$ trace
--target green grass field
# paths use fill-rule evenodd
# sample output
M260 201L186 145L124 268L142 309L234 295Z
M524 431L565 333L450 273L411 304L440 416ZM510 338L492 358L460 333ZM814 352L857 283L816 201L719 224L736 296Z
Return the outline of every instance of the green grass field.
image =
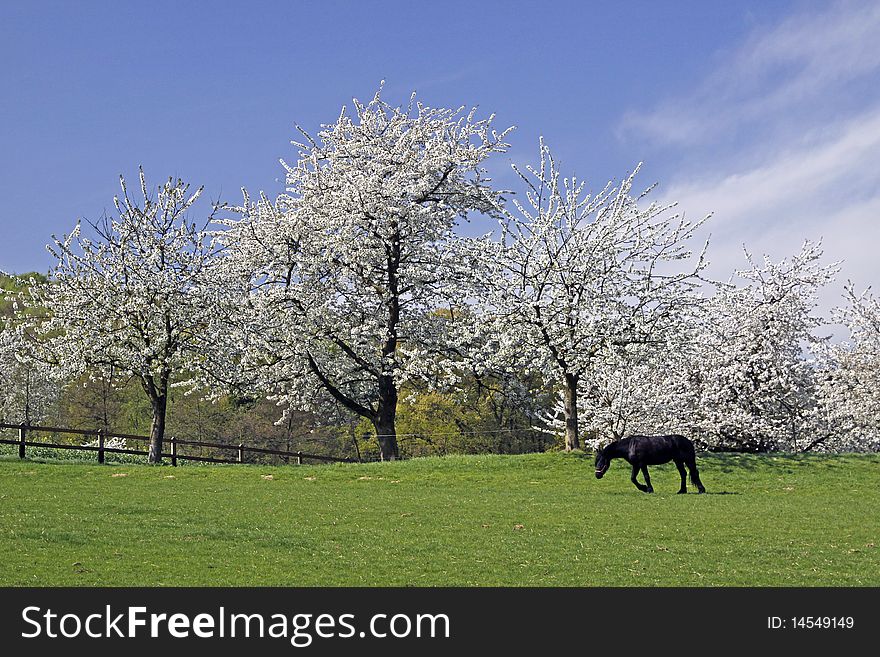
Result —
M380 586L675 586L880 586L880 455L797 456L703 455L698 461L709 495L676 495L679 475L672 464L652 468L653 496L638 492L629 481L628 465L616 460L603 481L595 480L591 460L580 454L453 457L358 465L264 467L259 466L167 467L33 462L4 456L0 462L0 585Z

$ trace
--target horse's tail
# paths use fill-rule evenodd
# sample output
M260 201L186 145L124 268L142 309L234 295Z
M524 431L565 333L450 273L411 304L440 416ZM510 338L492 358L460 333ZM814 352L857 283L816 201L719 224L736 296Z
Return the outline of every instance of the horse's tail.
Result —
M691 456L688 463L688 467L692 484L697 487L700 493L705 492L705 488L700 479L698 470L696 464L695 456Z

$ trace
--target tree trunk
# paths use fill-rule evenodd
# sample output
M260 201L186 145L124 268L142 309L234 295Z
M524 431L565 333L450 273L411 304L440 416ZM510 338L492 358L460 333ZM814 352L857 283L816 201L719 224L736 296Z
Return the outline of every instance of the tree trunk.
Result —
M565 450L569 451L580 448L578 431L577 389L578 376L571 374L565 374L564 404L565 428Z
M26 372L25 391L24 421L24 424L31 425L30 398L30 384L31 372L29 367Z
M167 391L164 391L151 400L152 417L150 433L149 462L156 464L161 463L162 452L166 420L167 402Z
M385 460L395 460L399 458L398 444L397 444L395 423L398 397L398 393L393 377L388 375L381 375L379 379L379 396L378 411L373 421L380 449L380 459Z
M356 433L356 423L353 421L349 421L349 435L355 449L358 463L362 461L360 449L357 438Z
M390 243L386 245L387 261L387 283L388 287L387 308L387 337L382 348L382 370L378 377L378 404L374 424L380 449L381 460L394 460L399 458L395 424L398 396L398 392L392 372L387 369L389 362L394 362L397 348L397 331L400 320L400 299L399 272L401 260L401 238L396 220L391 220L392 231Z

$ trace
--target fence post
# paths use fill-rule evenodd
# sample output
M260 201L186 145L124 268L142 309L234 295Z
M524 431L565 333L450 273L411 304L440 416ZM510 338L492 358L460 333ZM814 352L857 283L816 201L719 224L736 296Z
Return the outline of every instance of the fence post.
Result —
M177 467L177 442L176 437L172 436L170 440L171 442L171 463L173 467Z
M239 443L238 448L238 462L243 464L244 460L244 445L241 443Z
M302 465L302 452L297 450L296 455L296 461L297 465Z
M26 426L23 422L19 427L19 457L24 460L25 456L25 452L26 444L25 446L26 436Z
M98 434L98 463L102 465L105 461L105 454L104 450L105 446L105 434L104 429L99 429Z

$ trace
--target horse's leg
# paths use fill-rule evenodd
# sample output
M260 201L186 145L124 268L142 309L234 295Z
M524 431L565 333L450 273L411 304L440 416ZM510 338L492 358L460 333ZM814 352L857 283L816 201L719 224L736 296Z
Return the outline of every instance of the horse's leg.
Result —
M684 465L681 460L675 460L675 463L680 475L681 481L680 490L677 492L680 494L684 494L687 492L686 483L686 473Z
M641 466L641 471L643 474L646 484L646 492L653 493L654 491L652 486L650 480L647 467L644 465Z
M698 470L696 464L695 459L691 459L687 462L688 470L689 468L692 483L697 486L699 493L706 493L705 488L702 483L700 479Z
M639 470L639 466L633 463L632 468L631 480L634 484L639 490L644 492L648 492L648 488L637 481L637 474Z

